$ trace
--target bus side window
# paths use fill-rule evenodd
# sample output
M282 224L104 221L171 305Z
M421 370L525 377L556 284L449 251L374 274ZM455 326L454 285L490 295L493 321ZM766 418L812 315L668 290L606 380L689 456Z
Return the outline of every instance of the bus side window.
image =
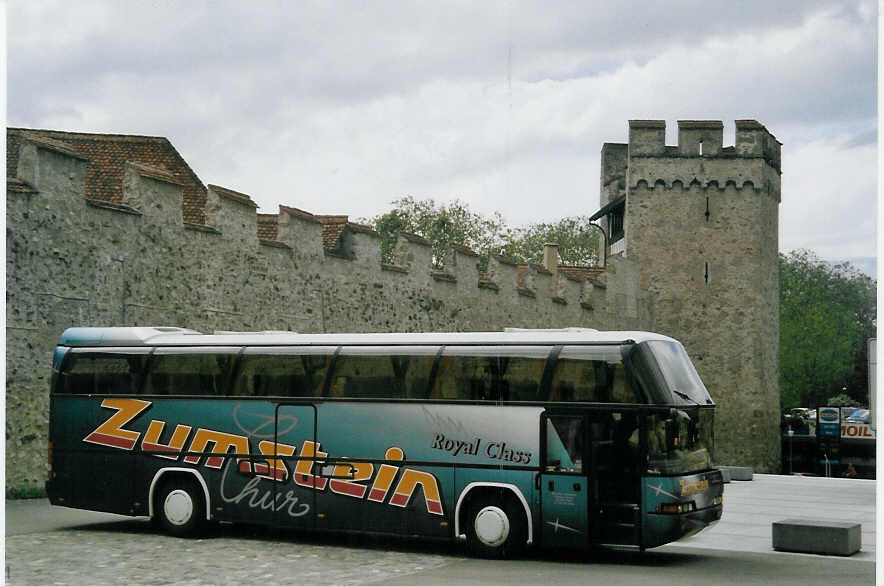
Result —
M623 364L617 364L613 374L612 387L612 401L618 403L633 403L637 402L636 394L626 373Z
M310 348L288 347L249 347L243 353L237 373L230 392L235 396L313 397L321 394L329 362L335 347L314 347Z
M420 399L426 398L427 387L435 358L435 354L408 356L407 367L403 374L403 386L405 390L405 395L407 398Z
M501 392L500 400L509 401L536 401L540 384L546 363L546 358L509 357L500 359L505 362L506 368L502 376L506 393Z
M79 353L75 352L70 355L63 366L59 387L61 394L135 394L139 390L147 356L147 352L133 353L99 352Z
M144 393L166 395L221 395L227 393L229 372L236 349L225 352L191 352L187 349L178 349L179 353L172 353L164 349L163 353L156 353L151 360Z
M350 355L345 348L337 358L329 391L329 397L368 398L400 398L404 396L401 381L396 375L391 357L386 355Z
M607 402L635 402L635 393L630 394L631 388L626 380L619 346L564 346L557 360L551 383L548 401ZM620 373L619 388L617 377ZM619 398L614 398L615 393Z
M582 473L583 467L584 439L583 416L554 416L547 419L546 428L546 456L545 469L550 472L561 472Z
M431 398L491 401L536 401L550 347L546 346L499 347L472 347L445 346L438 376Z

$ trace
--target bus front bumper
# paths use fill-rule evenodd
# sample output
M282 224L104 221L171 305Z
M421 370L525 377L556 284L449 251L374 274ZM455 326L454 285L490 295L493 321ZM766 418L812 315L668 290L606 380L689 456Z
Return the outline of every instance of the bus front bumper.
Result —
M719 504L700 510L683 513L671 514L647 513L643 527L643 545L647 548L655 547L694 535L703 529L714 525L721 518L723 507Z

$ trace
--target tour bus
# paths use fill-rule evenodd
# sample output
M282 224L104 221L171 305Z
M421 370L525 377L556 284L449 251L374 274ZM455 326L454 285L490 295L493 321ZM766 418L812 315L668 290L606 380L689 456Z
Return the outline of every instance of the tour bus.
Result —
M257 523L286 528L463 539L474 554L493 557L511 555L525 547L578 548L605 545L647 549L691 535L721 518L723 493L722 474L712 466L714 404L680 342L648 332L604 332L579 328L471 333L303 334L288 332L217 332L208 336L192 330L163 327L70 328L63 333L54 354L51 388L48 497L54 505L151 518L174 536L192 535L209 522Z

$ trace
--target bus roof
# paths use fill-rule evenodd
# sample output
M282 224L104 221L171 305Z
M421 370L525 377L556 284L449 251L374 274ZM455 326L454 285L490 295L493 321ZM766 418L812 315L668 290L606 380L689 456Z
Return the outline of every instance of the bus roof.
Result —
M581 328L545 329L541 330L513 329L504 332L444 333L344 333L304 334L274 331L262 332L217 332L213 334L204 334L190 329L167 327L78 327L65 330L58 341L60 346L82 347L157 346L260 346L293 345L329 346L352 345L439 345L472 344L583 344L591 343L610 344L635 343L652 340L674 341L669 337L654 333L639 331L600 331Z

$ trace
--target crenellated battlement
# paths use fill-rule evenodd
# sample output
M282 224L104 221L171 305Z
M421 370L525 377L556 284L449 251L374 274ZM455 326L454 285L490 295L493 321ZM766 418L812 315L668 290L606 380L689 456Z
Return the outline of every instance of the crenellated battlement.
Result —
M736 129L734 146L723 147L723 123L719 121L697 120L678 120L678 143L674 146L666 146L665 141L666 122L662 120L629 120L629 128L628 157L697 158L711 159L718 158L756 158L762 160L778 172L781 164L780 151L781 145L771 133L761 124L754 120L736 120L735 125ZM602 171L602 178L616 175L615 168ZM604 148L613 149L613 145L606 144Z
M553 315L563 324L571 325L614 315L613 305L597 295L591 300L592 285L587 286L583 274L520 264L501 257L492 257L487 273L479 275L476 252L457 245L446 252L442 270L435 269L431 244L421 236L399 233L390 264L381 261L380 235L370 227L353 222L344 214L317 214L282 204L276 213L260 213L252 195L210 183L204 186L171 145L160 137L135 137L11 129L7 136L10 176L7 200L12 213L37 198L42 209L62 211L68 219L66 253L75 258L115 242L107 254L148 268L146 274L165 274L169 282L197 297L186 302L189 307L211 298L207 311L216 319L224 314L244 324L218 324L223 328L252 327L248 314L265 310L265 305L246 310L253 300L242 296L244 282L263 290L251 292L254 299L282 293L305 277L314 289L313 304L326 295L315 290L320 283L334 282L349 288L373 282L378 289L403 289L416 292L396 302L401 308L422 296L449 298L455 305L478 297L490 305L459 325L458 310L436 324L399 323L399 329L486 329L487 316L506 311L500 326L522 323L548 324ZM118 314L132 322L133 311L125 304L146 308L160 307L152 297L176 297L160 293L162 285L137 280L125 286L127 300ZM321 303L285 326L310 332L352 328L352 319L333 326ZM195 190L204 193L199 209L188 208L196 199L187 195ZM385 321L370 326L379 331L392 327ZM188 284L206 282L208 291ZM184 323L163 316L162 323ZM639 293L632 289L622 294L633 297ZM278 322L264 325L279 329ZM382 297L396 300L397 294Z

